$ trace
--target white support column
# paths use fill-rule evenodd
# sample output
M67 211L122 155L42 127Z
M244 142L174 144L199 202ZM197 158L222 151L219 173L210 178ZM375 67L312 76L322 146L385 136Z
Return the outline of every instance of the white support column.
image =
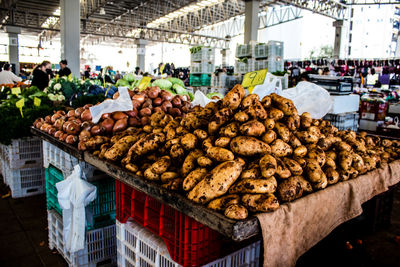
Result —
M147 40L139 39L137 41L136 39L137 51L137 58L136 67L137 65L144 74L145 71L145 58L146 46L148 42Z
M61 59L66 59L68 62L68 66L71 70L72 74L80 79L80 0L60 0L60 9L61 13L60 18L60 24L61 46Z
M335 36L333 54L334 58L339 58L341 53L341 44L342 34L343 20L337 20L333 22L333 26L335 27Z
M260 0L245 0L245 16L244 39L244 43L247 44L251 42L249 41L257 41L258 37L259 18L258 17L259 10Z
M20 34L22 30L18 27L12 26L6 26L5 31L8 33L9 41L8 49L9 53L9 63L15 66L15 71L14 69L16 75L19 75L20 68L19 57L19 45L18 34Z
M222 66L227 66L227 57L229 50L230 49L221 49L220 52L222 56Z

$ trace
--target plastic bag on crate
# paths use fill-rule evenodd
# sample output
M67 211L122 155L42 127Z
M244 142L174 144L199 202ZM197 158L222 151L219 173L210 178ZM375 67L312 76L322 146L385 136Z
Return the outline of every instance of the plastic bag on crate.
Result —
M304 112L309 112L314 119L319 119L326 115L330 110L332 106L332 100L328 91L321 87L313 83L303 81L298 83L296 87L287 89L283 91L280 95L293 101L295 106L300 114Z
M193 99L192 104L193 106L200 105L201 107L205 107L209 102L216 102L219 100L215 99L211 99L207 97L204 93L199 90L197 90L194 95L194 101Z
M128 111L133 109L132 101L129 95L128 88L129 87L119 87L118 90L119 94L120 94L118 98L113 100L106 100L101 103L101 104L94 106L90 107L90 112L92 116L92 121L93 123L97 123L100 119L102 115L106 113L110 113L118 111Z
M263 84L255 86L251 93L259 95L260 99L261 99L265 96L273 93L280 94L282 93L282 79L277 76L270 74L272 73L267 73Z
M71 175L64 180L55 184L58 191L57 195L60 206L63 211L63 231L64 241L66 248L69 252L75 252L84 248L85 234L85 227L86 223L85 216L85 207L96 198L97 192L97 188L83 179L85 175L81 170L81 166L76 165Z

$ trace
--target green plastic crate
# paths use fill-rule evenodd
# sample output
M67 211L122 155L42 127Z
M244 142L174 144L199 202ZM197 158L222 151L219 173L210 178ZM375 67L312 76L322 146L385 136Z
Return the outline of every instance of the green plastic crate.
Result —
M210 86L211 84L211 75L209 74L191 74L190 77L190 85L193 86Z
M109 178L90 182L97 187L97 198L86 207L86 222L87 230L98 229L115 223L116 212L115 199L115 182L113 178ZM46 199L47 209L54 209L62 216L62 210L58 202L56 183L64 180L62 172L58 169L50 165L45 171L46 183Z

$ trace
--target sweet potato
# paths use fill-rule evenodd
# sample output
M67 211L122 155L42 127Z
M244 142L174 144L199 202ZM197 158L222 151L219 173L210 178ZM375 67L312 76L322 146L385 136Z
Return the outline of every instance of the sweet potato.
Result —
M195 185L203 179L206 175L208 171L204 168L197 168L189 173L185 178L183 182L183 190L188 191L192 190Z
M293 151L290 145L289 145L282 140L281 139L277 139L272 143L271 148L271 152L274 156L279 157L284 157L292 154Z
M262 123L257 120L252 120L242 124L239 129L242 135L249 136L261 136L265 131L265 127Z
M280 200L284 201L285 202L289 202L301 197L303 193L303 189L298 179L294 176L289 178L285 180L280 183L277 189L277 194Z
M234 158L234 154L230 151L227 149L219 147L209 147L211 148L207 149L207 157L220 162L233 160Z
M229 206L233 204L239 204L240 202L240 196L236 194L229 194L215 199L210 202L209 203L207 207L213 210L218 211L222 211L226 209Z
M243 206L238 204L232 204L225 209L224 214L227 218L238 220L242 220L247 218L248 217L248 213L247 209Z
M253 212L268 212L277 210L279 207L279 202L275 195L271 194L244 194L242 197L242 202L246 208Z
M229 91L223 99L222 102L222 106L225 107L226 107L232 110L235 110L240 106L241 102L245 95L245 91L243 87L239 84L237 84Z
M202 180L188 193L188 198L194 202L203 204L207 203L211 200L223 195L227 192L230 187L239 177L244 165L244 161L238 159L236 160L223 162L217 166Z
M267 193L273 193L275 192L277 187L277 182L274 176L271 177L266 179L244 179L237 182L237 183L230 187L229 192L230 194L241 193L258 193L262 194Z
M271 149L268 144L257 139L253 137L243 136L240 136L233 138L230 144L230 147L232 152L242 156L250 156L263 155L271 152Z

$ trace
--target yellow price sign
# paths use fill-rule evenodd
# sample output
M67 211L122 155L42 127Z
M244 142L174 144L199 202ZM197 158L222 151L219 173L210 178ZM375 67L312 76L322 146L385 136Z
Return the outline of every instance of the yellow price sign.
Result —
M139 90L140 91L144 90L148 87L147 86L151 80L153 78L149 77L143 77L140 82L138 86Z
M165 64L162 64L161 68L160 66L160 73L162 76L163 72L164 68L165 68Z
M267 73L267 69L263 69L261 70L250 72L245 74L243 79L242 86L248 88L253 87L257 85L263 84Z
M19 108L22 118L23 116L22 108L24 107L24 98L20 99L20 100L16 102L16 107Z
M34 97L34 105L36 106L40 106L41 104L41 99L36 97Z
M18 95L22 92L21 91L20 87L14 87L16 88L11 88L11 90L12 94L17 95Z

